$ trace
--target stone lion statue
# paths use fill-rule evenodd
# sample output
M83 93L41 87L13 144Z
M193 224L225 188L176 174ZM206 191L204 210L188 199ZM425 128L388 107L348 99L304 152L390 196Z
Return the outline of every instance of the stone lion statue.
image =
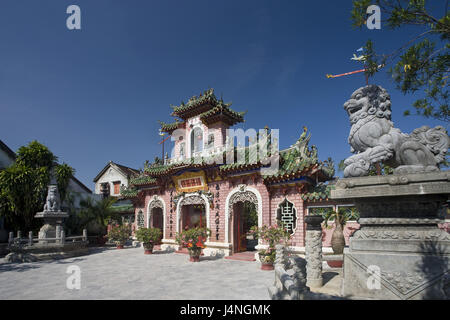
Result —
M49 185L48 192L45 205L44 206L44 211L59 211L60 209L60 201L57 186L53 185Z
M344 177L354 177L368 175L370 165L381 162L394 168L394 174L439 171L439 163L443 162L450 144L450 138L442 125L431 128L424 126L416 129L409 135L401 132L391 121L391 103L389 93L383 88L376 85L368 85L357 90L352 94L350 99L344 104L344 108L347 112L351 123L351 128L348 141L351 146L351 152L356 154L343 161L346 166L344 170Z

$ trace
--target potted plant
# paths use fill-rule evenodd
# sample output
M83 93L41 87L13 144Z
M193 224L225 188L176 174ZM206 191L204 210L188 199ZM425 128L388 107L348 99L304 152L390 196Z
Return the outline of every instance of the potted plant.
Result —
M125 225L117 225L112 227L108 234L108 236L109 240L115 242L117 249L123 249L125 243L129 238L131 235L131 231L129 226Z
M331 209L326 211L323 215L324 221L324 226L330 229L329 222L334 222L335 228L332 235L331 242L332 249L335 254L342 254L345 246L345 238L343 232L344 227L348 220L354 220L358 219L358 214L355 208L351 207L339 207L337 211Z
M199 262L200 260L201 250L206 247L205 243L207 238L210 234L210 230L206 228L195 227L197 228L192 228L176 234L176 240L179 245L183 247L187 248L190 256L190 261L195 262Z
M144 251L145 254L152 254L154 245L158 243L160 239L161 234L161 230L158 228L139 228L136 232L136 236L137 240L143 243Z
M274 265L276 251L274 246L282 241L286 244L290 237L289 232L281 225L267 226L265 225L260 228L253 226L250 231L256 238L262 240L268 244L268 248L259 250L259 258L261 262L261 270L273 270L274 268L273 263Z

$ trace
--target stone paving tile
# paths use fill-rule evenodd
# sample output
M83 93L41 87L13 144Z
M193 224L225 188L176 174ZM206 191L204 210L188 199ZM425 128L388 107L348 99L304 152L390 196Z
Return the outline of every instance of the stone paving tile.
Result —
M149 299L153 300L174 299L196 299L200 300L231 299L265 300L269 298L267 288L274 282L274 271L261 271L259 262L254 262L219 259L210 259L203 257L200 263L190 263L188 255L172 253L161 253L150 255L144 255L142 248L128 248L123 250L108 249L102 250L97 250L91 255L55 261L17 264L5 263L4 259L0 259L0 299ZM66 271L69 265L76 265L80 267L81 273L81 290L70 290L66 288L66 281L69 276Z

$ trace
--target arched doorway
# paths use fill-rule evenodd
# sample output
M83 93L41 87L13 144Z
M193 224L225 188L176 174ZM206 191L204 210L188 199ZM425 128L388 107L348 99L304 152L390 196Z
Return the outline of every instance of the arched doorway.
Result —
M208 227L207 215L209 210L208 204L204 197L196 194L192 194L187 196L180 200L177 206L177 231L180 232L191 228L200 227Z
M255 203L248 201L240 201L233 204L233 217L232 221L233 225L232 227L233 241L233 253L248 251L255 251L255 246L257 245L257 241L253 237L248 235L251 227L258 225L258 220L257 211Z
M148 219L147 226L150 228L157 228L161 230L161 239L159 240L162 240L164 236L164 204L162 200L155 196L151 202L149 203L148 210Z
M226 240L231 240L232 248L232 253L236 253L251 250L255 250L255 246L257 245L257 241L246 236L248 232L253 225L260 226L261 222L261 206L259 194L257 191L252 188L241 185L238 189L231 192L227 198L227 202L226 229Z

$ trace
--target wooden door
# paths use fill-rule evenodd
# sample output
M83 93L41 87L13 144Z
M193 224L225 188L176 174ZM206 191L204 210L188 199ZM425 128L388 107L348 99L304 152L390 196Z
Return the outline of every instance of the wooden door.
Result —
M239 203L234 206L234 223L233 227L234 231L234 244L235 248L234 252L241 252L246 251L246 243L245 220L242 203Z
M153 228L157 228L161 230L161 235L160 240L162 239L163 235L163 218L162 209L160 208L157 208L153 209Z

